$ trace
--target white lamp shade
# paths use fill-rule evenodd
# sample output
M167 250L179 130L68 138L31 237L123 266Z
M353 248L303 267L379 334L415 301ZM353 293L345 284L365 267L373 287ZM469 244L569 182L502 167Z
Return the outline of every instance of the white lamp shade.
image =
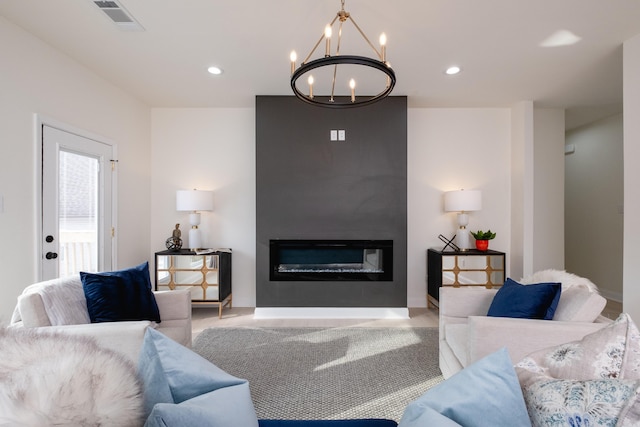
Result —
M444 210L448 212L468 212L481 210L482 206L481 199L481 191L477 190L460 190L456 191L444 192Z
M193 190L178 190L176 194L176 210L181 211L213 211L213 191Z

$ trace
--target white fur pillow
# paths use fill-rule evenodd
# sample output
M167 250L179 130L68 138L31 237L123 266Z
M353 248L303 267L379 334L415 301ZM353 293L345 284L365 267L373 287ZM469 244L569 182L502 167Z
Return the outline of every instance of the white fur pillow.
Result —
M589 280L583 277L561 270L548 269L536 272L525 278L521 279L520 283L525 284L544 283L553 282L562 284L562 291L564 292L569 288L575 286L583 287L593 292L599 293L597 286Z
M0 328L0 425L23 426L43 426L47 425L70 426L142 426L142 390L133 364L123 356L100 347L92 338L40 332L34 329Z

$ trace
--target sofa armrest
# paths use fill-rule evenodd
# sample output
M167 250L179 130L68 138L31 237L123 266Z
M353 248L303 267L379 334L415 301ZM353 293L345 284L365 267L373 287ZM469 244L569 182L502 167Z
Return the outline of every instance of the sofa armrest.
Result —
M451 287L440 287L439 312L439 329L440 339L445 339L445 327L447 324L466 323L469 316L485 316L498 289L490 289L474 287L461 287L457 288Z
M171 291L155 291L154 294L160 314L161 321L170 320L176 320L191 319L191 295L189 290L183 289Z
M495 295L498 290L474 287L441 287L440 291L439 310L440 314L449 317L456 317L465 318L471 316L477 316L486 315Z
M139 355L141 350L146 329L153 324L149 321L124 321L122 322L109 322L74 325L65 325L44 327L36 328L36 330L44 332L58 332L66 334L87 336L95 339L100 346L110 349L125 356L137 366Z
M530 353L546 348L577 340L608 325L608 323L569 322L559 321L480 316L471 316L468 320L468 364L472 363L498 350L503 347L507 347L513 363L517 363Z
M191 347L192 343L192 315L191 294L189 290L184 289L169 291L156 291L154 293L159 310L161 320L156 329L181 344L187 347Z

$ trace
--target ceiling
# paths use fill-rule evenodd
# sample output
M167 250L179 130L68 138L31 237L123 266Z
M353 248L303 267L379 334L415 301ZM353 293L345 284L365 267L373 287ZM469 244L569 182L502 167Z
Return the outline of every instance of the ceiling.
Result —
M587 121L622 111L622 43L640 32L640 0L345 0L345 8L374 43L383 30L387 36L387 57L397 74L397 83L392 95L406 95L410 107L507 107L518 101L532 100L536 106L567 108L567 127L574 127ZM291 95L289 52L295 48L299 58L306 56L340 8L340 0L252 0L236 1L192 0L119 0L120 4L144 27L144 31L122 31L90 0L1 0L0 15L34 35L152 107L252 107L257 95ZM559 31L568 31L579 39L574 44L548 47L542 44ZM443 70L454 63L464 70L456 76L447 76ZM211 64L224 69L223 75L213 76L206 71ZM370 52L347 52L343 54L355 53L370 56Z

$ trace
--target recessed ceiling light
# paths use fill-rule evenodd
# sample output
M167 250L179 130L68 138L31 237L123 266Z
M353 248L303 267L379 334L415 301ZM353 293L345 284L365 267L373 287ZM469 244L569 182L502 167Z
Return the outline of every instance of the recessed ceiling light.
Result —
M461 68L457 66L452 66L448 68L447 68L445 72L448 75L453 75L457 74L461 72Z
M223 70L218 67L214 66L212 66L208 68L208 72L214 75L218 75L222 74Z

